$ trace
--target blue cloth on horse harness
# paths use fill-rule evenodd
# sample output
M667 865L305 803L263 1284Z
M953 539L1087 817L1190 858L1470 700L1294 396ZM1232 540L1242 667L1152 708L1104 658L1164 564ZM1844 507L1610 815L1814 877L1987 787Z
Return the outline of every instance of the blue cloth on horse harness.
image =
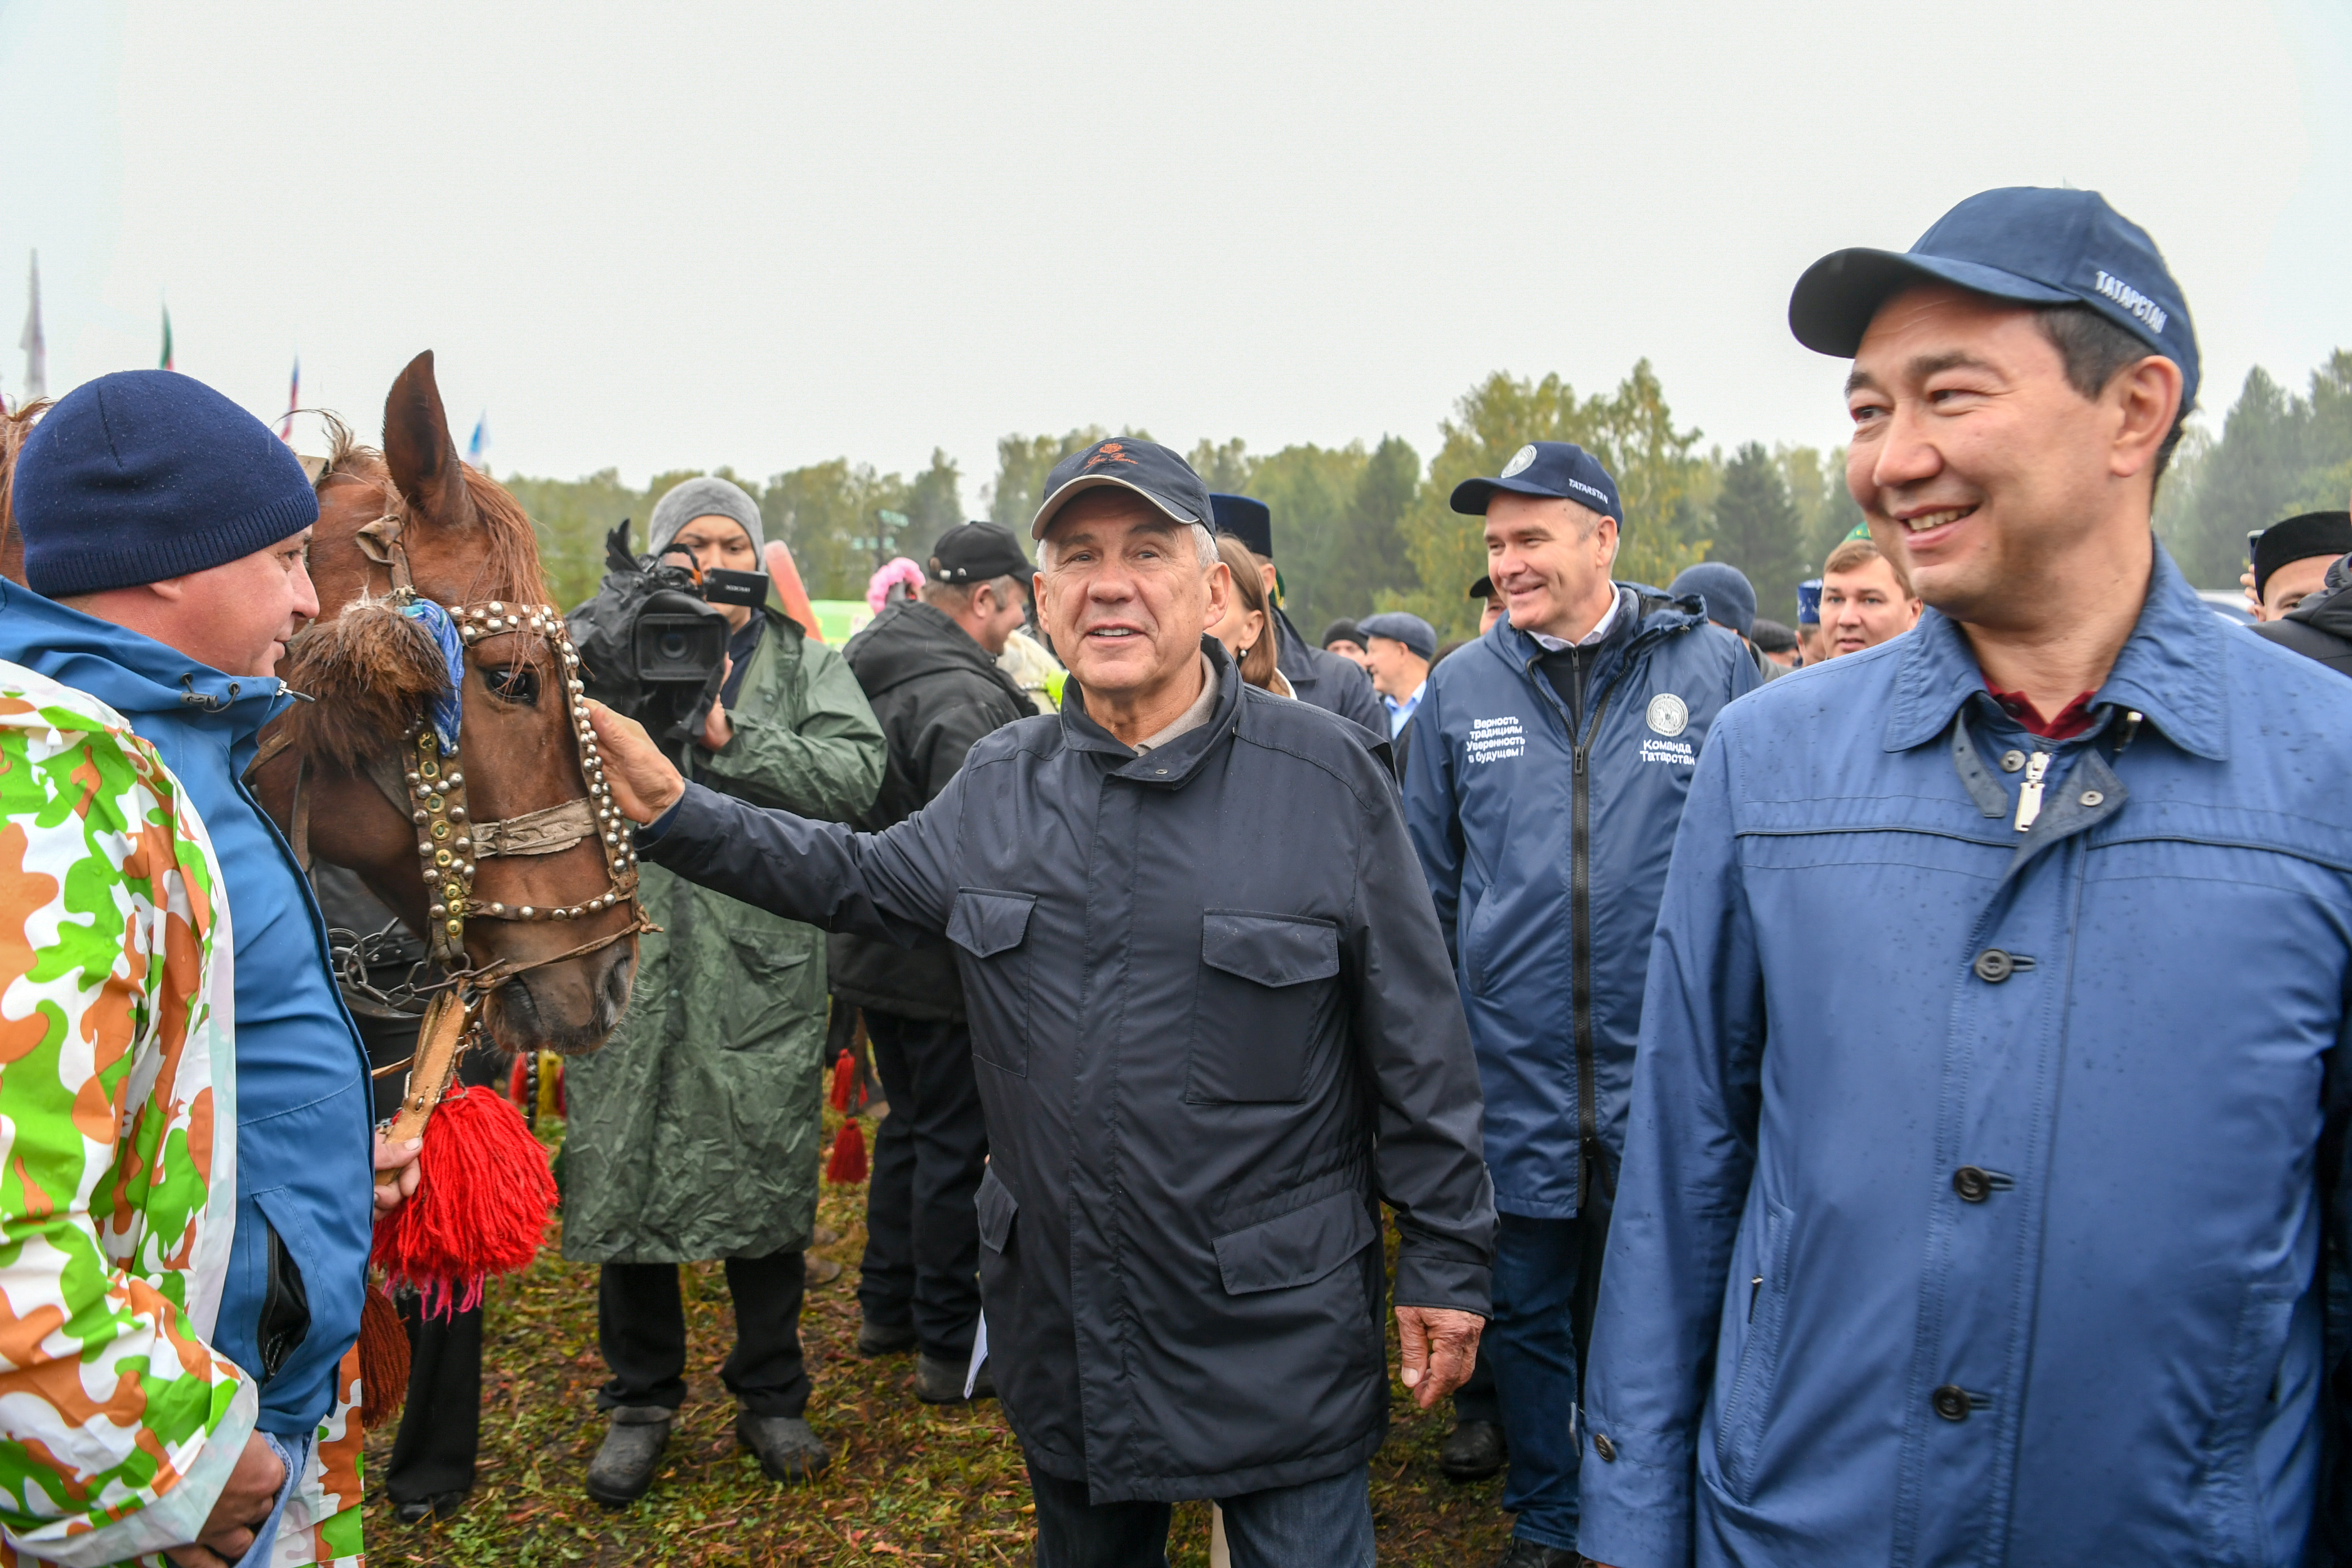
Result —
M431 700L430 716L442 755L448 757L457 752L462 715L461 691L465 668L463 647L457 630L444 608L430 599L418 598L398 606L398 613L415 622L434 637L443 656L447 677L447 686Z

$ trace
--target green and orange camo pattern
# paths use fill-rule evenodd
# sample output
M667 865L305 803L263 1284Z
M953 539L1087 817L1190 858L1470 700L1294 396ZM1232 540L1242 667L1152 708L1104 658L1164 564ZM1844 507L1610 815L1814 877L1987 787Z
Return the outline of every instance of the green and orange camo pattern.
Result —
M103 703L10 663L0 662L0 1563L160 1562L159 1550L194 1539L251 1430L258 1398L250 1378L206 1343L222 1293L234 1221L236 1103L230 916L205 831L159 756ZM336 1410L273 1561L360 1563L355 1413Z

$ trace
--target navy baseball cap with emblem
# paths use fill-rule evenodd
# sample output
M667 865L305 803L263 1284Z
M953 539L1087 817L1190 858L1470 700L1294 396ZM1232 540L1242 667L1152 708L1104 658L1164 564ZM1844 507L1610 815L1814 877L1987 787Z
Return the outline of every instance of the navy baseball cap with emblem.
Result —
M1206 487L1188 462L1171 448L1140 438L1121 437L1098 441L1062 460L1048 474L1045 497L1029 529L1033 540L1039 540L1061 508L1076 496L1097 488L1119 487L1134 492L1177 523L1197 523L1215 532L1217 526Z
M1906 253L1853 247L1827 255L1806 270L1791 293L1788 315L1792 332L1803 346L1838 357L1852 359L1879 306L1904 289L1921 283L1942 282L2021 305L2086 305L2176 363L2183 375L2182 412L2195 405L2200 375L2199 352L2185 300L2151 237L2120 215L2095 191L2008 186L1974 195L1940 217Z
M1615 482L1601 464L1581 447L1568 442L1540 441L1522 446L1496 477L1465 479L1452 492L1450 507L1459 514L1484 515L1496 491L1544 498L1570 500L1624 524L1623 510Z
M1253 498L1234 494L1213 492L1210 496L1216 532L1236 538L1257 556L1273 559L1270 510L1265 503Z

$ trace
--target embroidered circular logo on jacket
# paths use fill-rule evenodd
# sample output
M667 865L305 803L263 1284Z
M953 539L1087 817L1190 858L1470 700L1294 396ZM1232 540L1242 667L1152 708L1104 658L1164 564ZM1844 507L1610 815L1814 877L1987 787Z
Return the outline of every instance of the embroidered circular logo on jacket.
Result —
M1536 460L1538 454L1535 447L1530 444L1522 446L1502 469L1500 477L1505 478L1514 477L1530 467Z
M1658 735L1670 738L1680 735L1687 726L1689 717L1687 706L1680 697L1671 693L1661 693L1653 698L1647 707L1646 719L1649 728Z

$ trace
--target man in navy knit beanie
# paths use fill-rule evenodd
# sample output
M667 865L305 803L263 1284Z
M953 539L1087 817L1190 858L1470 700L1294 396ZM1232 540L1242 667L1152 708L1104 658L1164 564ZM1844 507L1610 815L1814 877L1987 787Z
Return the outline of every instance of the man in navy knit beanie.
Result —
M333 983L325 929L289 847L240 783L264 725L291 704L274 671L288 640L320 610L306 563L319 501L298 459L259 420L201 382L170 372L109 374L70 392L35 426L16 460L11 493L29 588L0 582L0 682L27 684L27 670L102 701L154 749L202 822L218 866L232 952L215 954L213 984L233 986L233 1141L215 1133L214 1176L197 1199L226 1242L187 1262L186 1331L242 1373L235 1401L198 1438L170 1492L104 1526L121 1535L84 1556L110 1561L162 1551L182 1565L309 1561L310 1537L359 1537L312 1477L320 1434L345 1428L373 1208L415 1189L414 1147L371 1152L372 1096L364 1053ZM17 1388L0 1372L0 1444L19 1441ZM371 1165L407 1167L393 1192L375 1197ZM19 1216L0 1192L0 1226L15 1236ZM13 1076L0 1086L0 1117L6 1117Z

